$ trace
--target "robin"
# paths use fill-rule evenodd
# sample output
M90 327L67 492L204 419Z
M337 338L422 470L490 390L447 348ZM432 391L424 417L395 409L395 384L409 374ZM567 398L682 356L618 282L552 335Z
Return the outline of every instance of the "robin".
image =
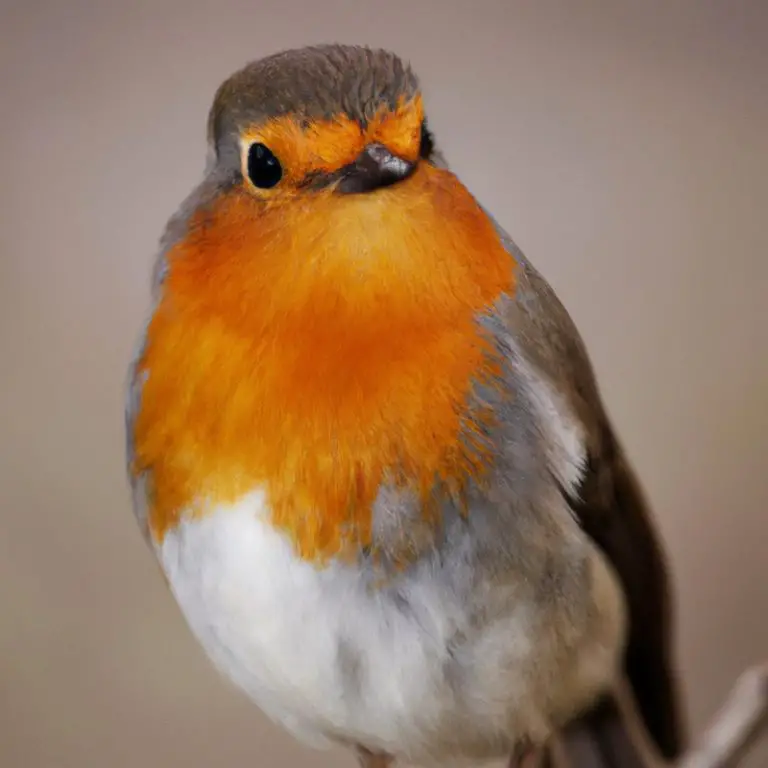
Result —
M628 765L629 740L615 753L619 687L626 682L651 742L666 759L683 750L665 558L640 488L609 421L583 341L551 287L448 167L427 124L420 85L411 67L391 52L354 46L325 45L286 51L253 62L221 84L208 117L209 161L203 180L168 223L155 273L151 317L131 367L127 411L128 455L136 515L191 630L216 666L273 719L310 744L347 744L367 768L400 760L431 765L537 754L572 723L588 723L604 765Z

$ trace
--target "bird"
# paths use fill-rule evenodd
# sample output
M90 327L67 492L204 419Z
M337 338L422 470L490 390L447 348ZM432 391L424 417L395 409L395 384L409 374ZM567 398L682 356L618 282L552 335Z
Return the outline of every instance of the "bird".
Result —
M127 471L135 517L186 625L214 666L270 719L309 747L344 746L367 768L407 762L419 765L467 765L508 757L512 766L546 752L558 734L578 725L594 737L598 765L633 765L618 695L625 684L650 748L669 761L682 753L686 740L674 646L674 617L669 562L642 487L611 422L584 340L558 295L498 222L453 172L426 117L426 95L411 64L387 48L325 43L277 51L252 61L221 82L207 119L207 158L202 178L165 225L151 278L148 316L129 364L125 409Z

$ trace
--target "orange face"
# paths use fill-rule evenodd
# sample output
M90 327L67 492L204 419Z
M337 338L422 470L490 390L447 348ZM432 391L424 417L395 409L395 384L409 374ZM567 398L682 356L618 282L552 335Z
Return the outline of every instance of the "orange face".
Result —
M261 199L267 201L284 200L300 193L301 183L313 173L335 171L354 161L360 154L366 145L375 142L381 143L397 156L412 162L418 160L421 129L424 117L422 101L420 96L411 101L403 103L393 112L380 111L365 129L357 122L341 114L331 121L311 122L304 127L294 116L280 117L245 131L241 136L243 175L247 179L247 150L255 142L263 143L280 159L283 170L283 177L278 185L268 190L258 189L246 181L249 189Z
M231 502L255 488L265 490L274 524L289 534L303 558L318 559L355 552L371 543L371 507L383 481L409 488L422 497L428 515L436 481L458 493L469 478L482 474L484 458L465 419L473 383L493 378L497 362L475 319L502 294L513 291L513 259L503 247L489 219L454 175L422 161L407 179L371 193L340 195L331 188L316 190L301 185L308 172L332 172L352 162L374 140L406 160L417 161L422 115L420 99L373 120L365 130L347 119L305 125L286 117L248 131L242 138L244 156L251 141L265 143L281 161L284 178L271 190L256 189L246 180L193 217L187 237L170 250L163 297L151 322L139 372L148 375L135 428L136 472L151 471L150 524L157 542L187 512L203 515L213 502ZM479 412L478 422L492 415Z

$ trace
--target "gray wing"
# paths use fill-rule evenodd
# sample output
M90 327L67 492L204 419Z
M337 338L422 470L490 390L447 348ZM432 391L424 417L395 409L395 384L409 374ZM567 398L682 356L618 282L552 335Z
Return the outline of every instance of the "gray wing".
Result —
M532 266L506 233L497 226L505 246L518 262L516 297L505 316L507 326L523 356L566 402L584 428L586 463L576 487L567 487L559 481L564 497L583 529L604 553L616 571L624 590L628 609L629 632L624 661L626 674L642 720L661 753L671 760L683 751L685 739L672 656L672 615L667 565L642 491L616 437L603 405L585 346L571 318L547 282Z

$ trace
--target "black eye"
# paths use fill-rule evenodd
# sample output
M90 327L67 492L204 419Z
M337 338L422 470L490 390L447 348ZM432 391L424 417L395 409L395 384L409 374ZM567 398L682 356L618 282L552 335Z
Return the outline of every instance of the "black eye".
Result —
M434 140L433 135L428 128L426 119L421 124L420 155L423 158L428 159L434 150Z
M261 143L254 143L249 147L247 169L249 178L255 187L265 189L273 187L279 182L282 176L282 169L279 161L269 148Z

